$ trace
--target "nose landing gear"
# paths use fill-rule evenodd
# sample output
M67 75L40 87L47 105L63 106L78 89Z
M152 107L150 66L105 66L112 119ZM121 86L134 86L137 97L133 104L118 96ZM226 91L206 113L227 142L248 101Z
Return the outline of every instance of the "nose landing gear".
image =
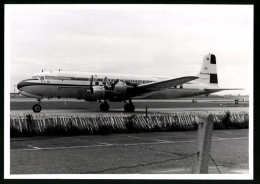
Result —
M41 104L40 106L41 101L39 98L38 101L40 103L33 105L32 109L35 113L39 113L42 109Z

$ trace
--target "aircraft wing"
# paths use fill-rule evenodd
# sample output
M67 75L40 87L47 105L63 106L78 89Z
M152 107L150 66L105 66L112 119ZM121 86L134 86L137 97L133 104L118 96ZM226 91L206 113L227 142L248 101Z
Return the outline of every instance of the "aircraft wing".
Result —
M213 89L215 88L209 89L211 88L205 88L204 90L207 92L211 93L216 92L222 91L225 90L244 90L241 88L217 88Z
M193 76L188 76L179 78L171 79L155 82L143 84L137 86L138 88L148 92L161 90L164 89L170 88L175 86L180 85L187 82L197 79L199 77Z

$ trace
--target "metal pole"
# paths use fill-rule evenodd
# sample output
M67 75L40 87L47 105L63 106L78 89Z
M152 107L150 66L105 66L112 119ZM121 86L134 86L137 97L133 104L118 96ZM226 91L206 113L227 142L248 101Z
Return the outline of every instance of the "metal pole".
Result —
M198 153L195 159L194 165L193 168L193 174L207 174L208 172L208 165L210 157L211 143L212 139L213 123L213 116L212 114L204 113L206 114L197 115L196 120L198 124L197 146L197 149Z

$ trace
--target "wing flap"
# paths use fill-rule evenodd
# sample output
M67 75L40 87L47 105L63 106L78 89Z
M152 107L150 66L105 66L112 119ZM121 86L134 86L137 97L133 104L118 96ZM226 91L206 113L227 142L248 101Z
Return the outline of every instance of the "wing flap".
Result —
M166 80L155 82L144 84L138 85L139 90L140 89L143 89L149 91L156 91L173 87L179 85L180 85L187 82L197 79L199 77L193 76L188 76L184 77L178 78Z

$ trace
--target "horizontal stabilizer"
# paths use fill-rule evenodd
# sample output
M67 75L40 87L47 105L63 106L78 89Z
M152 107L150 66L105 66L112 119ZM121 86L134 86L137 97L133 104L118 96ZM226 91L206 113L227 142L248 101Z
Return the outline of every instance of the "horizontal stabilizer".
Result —
M187 82L197 79L199 77L193 76L185 76L187 77L183 77L174 79L169 79L161 81L149 83L139 85L138 87L139 89L143 89L149 91L156 91L169 88L186 83Z

